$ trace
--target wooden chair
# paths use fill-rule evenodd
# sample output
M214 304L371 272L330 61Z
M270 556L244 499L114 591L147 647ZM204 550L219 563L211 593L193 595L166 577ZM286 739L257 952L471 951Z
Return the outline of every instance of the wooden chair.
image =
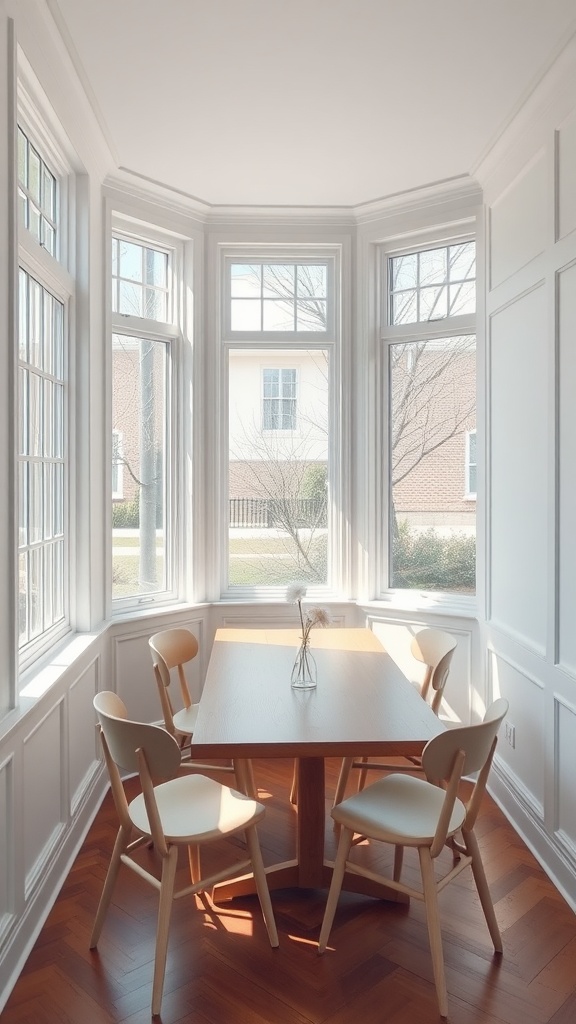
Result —
M169 733L177 739L184 754L182 764L183 768L195 771L212 771L232 773L236 770L232 763L212 765L185 759L191 757L191 747L190 743L195 727L199 704L192 702L189 690L184 666L196 657L199 649L197 640L191 631L185 628L170 628L153 634L148 641L152 657L153 667L163 715L164 726ZM182 709L175 711L170 692L172 673L175 668L179 679ZM246 767L249 774L248 783L237 780L240 788L252 795L256 795L250 766L247 762Z
M247 870L252 870L271 946L278 947L278 937L256 829L265 812L264 806L255 800L199 774L177 775L181 766L181 753L177 740L162 727L128 720L125 705L116 694L105 690L94 697L104 755L120 825L90 939L90 949L97 944L121 866L126 865L160 892L152 996L152 1016L160 1013L165 971L172 900L210 889L216 883ZM249 858L209 877L201 878L200 850L202 845L244 832ZM161 875L159 879L133 858L133 853L151 840L161 860ZM179 846L188 847L191 884L174 892ZM139 774L142 793L128 803L119 771Z
M417 633L410 644L413 657L425 664L426 668L421 685L420 691L422 698L429 702L433 711L438 715L452 659L457 643L454 637L443 631L432 628L425 628ZM405 765L371 760L367 757L356 759L351 757L343 759L335 792L334 805L340 803L344 797L346 786L352 769L360 769L358 791L362 790L366 784L367 770L421 772L421 759L410 755L402 756L409 763Z
M187 740L193 735L199 705L192 702L187 682L184 666L195 658L198 652L198 641L191 631L185 628L171 628L156 633L148 639L165 727L173 736ZM176 667L179 680L182 708L175 712L170 693L171 673Z
M332 817L340 827L340 839L317 952L325 951L334 918L345 870L362 875L362 869L348 860L355 834L395 845L393 879L381 879L394 890L424 901L425 905L434 976L441 1016L447 1016L447 998L438 902L438 893L470 864L495 951L502 952L502 943L474 831L474 827L494 754L499 726L508 710L508 702L500 697L489 707L482 724L448 730L428 742L421 757L425 778L403 774L389 774L332 809ZM421 890L400 882L404 847L412 847L418 850L422 882ZM458 860L440 879L435 876L435 862L445 845L454 841L460 829L462 834ZM466 804L457 797L461 776L479 772Z

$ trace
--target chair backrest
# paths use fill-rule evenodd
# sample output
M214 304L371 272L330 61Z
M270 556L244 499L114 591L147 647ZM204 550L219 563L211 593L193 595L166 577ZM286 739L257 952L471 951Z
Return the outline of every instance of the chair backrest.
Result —
M141 766L137 751L143 751L151 777L155 779L168 779L174 777L178 771L181 761L181 752L177 741L161 727L128 719L125 705L117 695L110 691L103 691L95 695L93 702L108 752L113 762L122 770L132 772L139 772Z
M444 688L457 642L453 636L444 631L432 628L425 628L417 633L411 644L411 652L414 657L426 665L426 670L421 687L421 694L423 698L429 701L434 712L438 714L440 707ZM433 694L430 700L431 690Z
M175 730L173 720L174 711L168 690L171 679L170 671L177 666L183 704L187 709L192 703L185 674L184 665L193 659L198 652L198 641L189 629L181 628L171 628L158 632L148 639L151 652L154 671L158 687L166 729L174 734Z
M474 825L491 766L500 725L508 711L508 700L498 697L487 710L483 722L475 725L449 729L429 741L422 754L422 766L429 782L446 785L447 793L446 803L453 805L460 779L465 775L479 773L466 806L467 813L465 827L471 829ZM434 846L440 849L446 839L438 836ZM444 824L448 825L448 819L445 815Z

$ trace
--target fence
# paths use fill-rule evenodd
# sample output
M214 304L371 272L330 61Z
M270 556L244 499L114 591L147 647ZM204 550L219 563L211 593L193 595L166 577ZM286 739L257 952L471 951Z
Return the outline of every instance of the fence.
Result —
M270 499L262 498L234 498L229 500L229 527L245 528L258 527L267 529L306 528L325 528L327 524L327 506L325 497L319 498Z

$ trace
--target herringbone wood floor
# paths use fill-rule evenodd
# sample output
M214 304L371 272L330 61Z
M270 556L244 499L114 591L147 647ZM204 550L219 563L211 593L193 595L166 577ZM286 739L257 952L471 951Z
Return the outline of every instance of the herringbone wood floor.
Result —
M425 1024L439 1020L422 905L414 900L409 909L349 894L342 896L327 955L319 959L316 948L326 892L273 892L281 948L270 949L257 903L253 897L214 907L207 899L187 899L174 904L162 1014L162 1024ZM493 803L487 797L477 831L504 941L504 957L496 959L468 870L444 890L440 898L451 1020L455 1024L573 1024L576 1020L576 918ZM88 950L89 935L116 830L115 812L107 797L3 1013L2 1024L138 1024L149 1022L156 908L155 892L124 870L96 952ZM295 816L287 798L293 764L287 761L256 762L255 768L260 795L269 809L259 832L266 864L291 857ZM334 792L338 762L327 762L327 792ZM375 863L375 849L357 847L357 855ZM332 855L334 842L330 819L327 828L327 852ZM416 861L407 856L406 870L417 878ZM380 864L390 862L389 854L380 855Z

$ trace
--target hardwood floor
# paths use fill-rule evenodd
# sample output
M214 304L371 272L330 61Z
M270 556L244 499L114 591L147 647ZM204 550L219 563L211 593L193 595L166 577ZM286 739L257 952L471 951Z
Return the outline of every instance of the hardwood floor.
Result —
M165 1024L423 1024L439 1020L422 904L415 901L407 908L343 893L326 955L319 957L315 951L327 893L281 891L271 894L281 941L279 950L271 950L255 897L215 906L207 898L182 900L174 904L161 1021ZM504 956L496 958L468 870L440 896L451 1022L455 1024L573 1024L576 1019L576 918L491 800L486 798L477 830L504 943ZM156 894L125 869L122 873L97 951L88 950L89 937L116 830L116 815L107 797L3 1012L1 1024L141 1024L149 1021L156 912ZM255 762L255 773L261 797L269 809L259 832L266 864L292 856L295 813L288 800L292 761ZM366 845L357 847L358 857L372 863L392 863L389 854ZM334 793L338 761L327 762L327 792ZM335 846L327 802L327 848L330 857ZM417 862L406 853L406 873L418 878ZM233 853L239 842L230 841L228 851ZM153 850L142 855L153 860Z

